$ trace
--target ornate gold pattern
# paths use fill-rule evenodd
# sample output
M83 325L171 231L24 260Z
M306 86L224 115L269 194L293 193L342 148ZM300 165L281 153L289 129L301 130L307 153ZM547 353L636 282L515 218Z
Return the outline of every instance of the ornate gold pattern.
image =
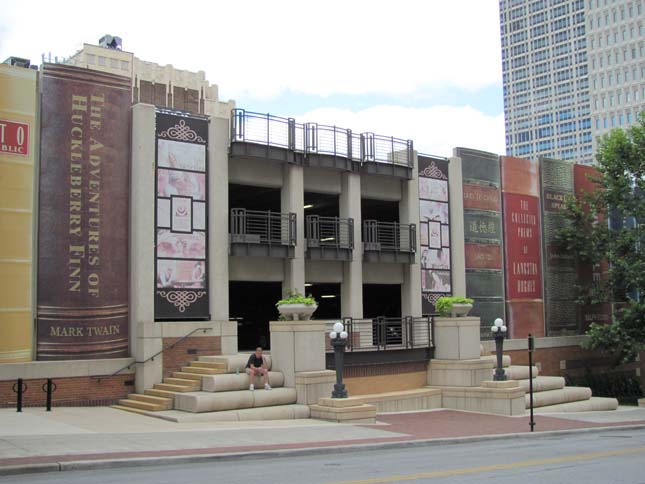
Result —
M177 140L182 141L195 142L205 144L206 142L202 137L197 135L197 133L188 126L186 124L185 120L181 119L175 126L171 127L164 131L160 132L158 136L162 138L168 138Z

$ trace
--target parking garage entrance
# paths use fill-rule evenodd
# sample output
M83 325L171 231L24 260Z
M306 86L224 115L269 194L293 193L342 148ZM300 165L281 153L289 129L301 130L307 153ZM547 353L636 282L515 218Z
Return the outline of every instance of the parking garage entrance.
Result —
M319 320L337 320L341 318L341 291L340 284L336 283L307 283L305 286L305 292L308 296L310 294L317 300L318 308L311 318Z
M402 317L401 310L401 284L363 284L363 314L365 318L375 318L379 317L398 318Z
M238 337L238 351L254 350L258 345L270 350L270 339L269 322L278 320L278 312L275 306L276 302L282 297L282 282L229 281L229 313L231 320L237 321Z

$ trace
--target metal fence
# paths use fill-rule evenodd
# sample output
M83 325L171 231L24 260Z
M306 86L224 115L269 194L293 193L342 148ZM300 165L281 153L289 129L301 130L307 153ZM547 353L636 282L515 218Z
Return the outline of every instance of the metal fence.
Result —
M231 119L231 142L244 142L277 147L304 153L313 153L337 156L360 162L371 162L386 163L408 167L413 167L413 141L368 133L354 133L348 129L314 123L297 123L294 118L287 118L266 114L250 112L243 109L233 109Z
M230 215L230 234L231 242L283 245L292 246L296 246L296 213L282 213L267 211L262 211L248 210L241 208L232 208Z
M351 352L368 351L380 351L425 348L433 348L432 316L414 317L408 316L400 318L391 318L381 317L370 319L343 318L342 322L348 334L346 350ZM331 331L335 321L327 322L327 334ZM331 352L331 347L328 343L326 351Z
M335 217L324 217L315 215L311 215L306 217L305 235L308 247L330 247L344 249L354 249L353 218L346 219Z
M416 224L403 224L391 222L382 222L374 220L365 220L363 223L363 239L365 251L366 250L405 252L414 253L416 250Z

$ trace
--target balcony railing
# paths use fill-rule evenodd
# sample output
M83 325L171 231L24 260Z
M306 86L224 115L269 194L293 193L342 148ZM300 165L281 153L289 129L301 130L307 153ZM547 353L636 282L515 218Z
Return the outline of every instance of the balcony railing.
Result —
M347 260L351 260L354 243L354 227L353 218L346 219L335 217L325 217L314 215L306 216L305 235L307 246L307 256L311 258L321 259Z
M415 224L403 224L391 222L382 222L374 220L365 220L363 223L363 242L365 259L370 261L413 262L416 250L416 228Z
M346 350L350 352L362 352L429 348L433 348L432 316L416 317L407 316L400 318L388 318L382 317L371 319L362 319L346 318L342 320L345 330L348 334ZM334 321L327 322L327 334L331 331ZM327 352L332 352L331 345L327 342Z
M249 112L242 109L233 109L231 119L231 143L248 143L284 149L292 152L302 154L307 158L317 155L328 155L345 159L362 165L373 163L401 168L407 173L413 167L413 141L368 133L354 133L348 129L314 123L297 123L294 118L286 118L265 114ZM382 167L368 167L367 172L390 173ZM392 174L400 174L405 172L392 170Z
M232 208L230 214L230 239L232 255L264 255L280 257L293 257L293 249L296 244L296 213L282 213L267 211L259 211L240 208Z

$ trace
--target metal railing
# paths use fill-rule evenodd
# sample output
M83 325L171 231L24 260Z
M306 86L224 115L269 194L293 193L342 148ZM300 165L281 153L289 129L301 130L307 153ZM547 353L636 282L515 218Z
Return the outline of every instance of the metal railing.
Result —
M305 235L307 242L307 247L330 247L342 249L354 249L354 234L353 232L354 222L352 218L345 219L336 217L325 217L314 215L306 216Z
M230 215L230 238L231 242L294 246L296 245L296 213L283 213L267 211L261 211L249 210L241 208L232 208Z
M416 253L416 228L415 224L404 224L392 222L382 222L375 220L365 220L363 223L363 241L365 250L403 252Z
M348 129L315 123L297 123L294 118L287 118L266 114L256 113L237 108L232 110L230 135L232 142L253 143L268 146L273 146L307 154L314 153L341 157L362 163L367 162L387 163L407 167L413 167L413 141L369 133L354 133Z
M408 316L399 318L391 318L381 317L370 319L343 318L342 322L348 334L346 350L352 352L367 351L379 351L429 348L433 348L432 316L415 317ZM327 323L327 334L331 331L335 320ZM331 352L331 348L328 344L327 352Z

